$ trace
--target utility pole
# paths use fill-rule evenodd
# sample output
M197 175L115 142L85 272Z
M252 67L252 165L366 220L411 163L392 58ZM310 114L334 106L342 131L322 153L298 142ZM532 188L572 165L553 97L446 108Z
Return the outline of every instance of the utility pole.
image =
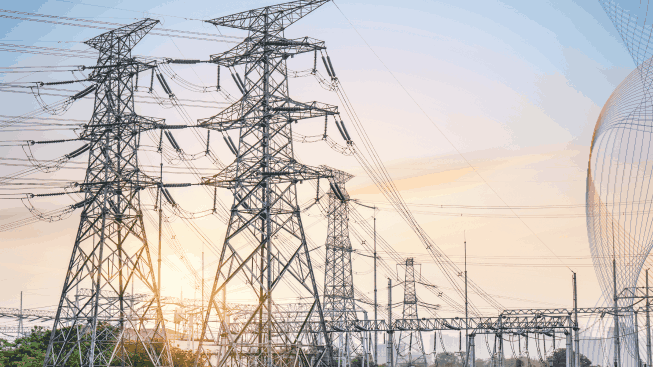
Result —
M475 336L476 335L472 334L468 336L468 344L467 361L468 359L467 366L470 367L474 367L475 365Z
M20 294L20 307L18 331L18 336L19 338L23 336L24 334L23 315L23 291L21 291Z
M202 315L204 311L204 263L205 265L204 258L204 244L202 244L202 250L201 259L202 263L201 270L201 313Z
M246 365L250 367L271 367L283 360L294 366L313 360L321 365L333 363L331 336L327 331L322 305L301 217L301 209L297 201L297 185L308 180L332 177L332 172L322 167L313 167L299 163L294 154L293 125L304 119L338 117L338 107L318 102L300 103L290 97L287 63L296 55L326 51L325 43L308 37L297 39L284 38L287 28L329 1L327 0L299 0L251 10L206 21L218 27L226 27L248 31L247 37L232 49L211 57L211 62L234 72L232 78L242 95L240 99L211 117L198 120L199 126L225 134L227 142L231 140L227 133L238 134L236 143L228 143L236 158L218 174L203 179L203 184L230 190L234 196L229 220L204 318L194 362L199 365L212 364L210 358L216 359L210 347L204 347L203 342L214 332L208 328L211 316L221 313L219 295L226 287L243 286L242 295L255 304L247 325L231 327L232 337L225 339L225 352L219 355L215 366ZM296 289L311 307L304 320L318 322L316 327L293 332L272 314L276 306L274 294L286 289ZM292 348L283 347L289 339L294 343Z
M93 84L72 97L73 101L95 92L93 115L80 134L80 139L88 142L89 162L84 181L79 187L85 199L76 206L83 208L75 241L44 362L45 367L70 365L69 358L75 358L82 366L123 365L128 355L124 345L134 343L127 335L126 328L139 337L138 348L145 348L151 363L156 366L170 366L172 362L160 303L159 286L147 241L140 202L140 189L148 187L156 187L159 183L141 175L138 159L141 132L162 127L165 120L142 117L135 113L133 78L137 73L157 67L154 62L144 63L131 56L131 50L159 21L151 19L145 19L102 34L85 42L89 46L99 51L97 65L85 80ZM133 283L153 293L153 302L148 302L145 307L136 307L125 297ZM76 303L74 290L78 285L91 289L86 300Z
M505 364L505 355L504 346L503 333L501 332L500 331L498 335L499 337L499 366L502 367L506 367Z
M469 361L469 350L470 346L469 333L469 326L468 303L468 284L467 261L467 255L466 236L464 231L464 270L465 292L465 329L466 351L467 356L466 363L470 362ZM469 365L464 366L469 367Z
M162 207L163 185L163 167L162 156L161 154L160 171L160 183L158 193L158 230L158 256L157 261L158 265L158 274L157 278L158 282L158 290L159 296L161 293L161 279L162 257Z
M573 353L574 359L574 367L580 367L580 352L579 348L580 342L579 333L580 329L578 323L578 303L577 284L577 280L576 273L572 271L573 277L573 297L574 319L574 349Z
M646 275L645 283L646 289L646 338L647 360L647 367L651 367L652 359L651 336L650 313L650 309L649 286L649 269L646 269L645 275Z
M570 325L566 333L566 367L573 367L573 343L572 339L573 333L573 328L571 325L572 321L571 316L568 316L568 321Z
M387 352L387 362L386 362L389 367L394 367L393 358L393 341L392 318L392 282L391 278L388 278L388 329Z
M634 334L633 332L635 347L634 354L636 365L637 367L641 367L641 361L639 351L640 351L639 346L640 346L639 341L639 337L638 316L638 312L635 310L633 310L634 318Z
M619 367L620 361L620 349L619 330L618 307L617 283L616 278L616 258L613 249L613 302L614 324L613 328L614 350L614 367Z
M374 274L374 319L378 321L378 314L377 291L377 250L376 227L376 205L374 208L374 227L373 225L374 231L374 254L373 252L374 259L373 263L374 270L373 268ZM374 330L374 361L378 366L378 331Z

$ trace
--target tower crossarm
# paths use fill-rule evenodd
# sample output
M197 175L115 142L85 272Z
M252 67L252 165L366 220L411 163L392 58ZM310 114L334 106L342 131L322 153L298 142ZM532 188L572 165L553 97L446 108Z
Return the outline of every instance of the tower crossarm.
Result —
M226 67L232 67L243 64L257 62L266 54L270 59L279 58L285 58L304 53L317 51L326 49L325 42L323 41L308 37L289 39L270 35L267 39L257 35L248 38L228 51L210 56L211 62Z
M338 108L339 107L315 101L311 102L300 102L292 100L282 100L273 102L270 110L276 114L265 116L261 113L260 102L250 106L244 110L242 101L238 101L212 117L198 120L199 126L219 131L225 131L244 128L250 126L258 120L267 117L276 117L269 122L283 123L287 123L304 119L334 115L338 115Z
M472 317L468 319L470 331L476 334L492 334L497 332L521 334L526 333L541 333L564 332L574 327L573 321L568 316L545 316L541 317L529 316L511 316L509 317ZM422 318L420 319L396 319L389 327L386 320L355 320L339 321L327 320L326 325L328 333L371 331L441 331L465 330L465 318ZM311 330L317 330L317 320L312 320L306 325L299 321L282 323L283 327L290 331L298 330L302 327ZM245 328L246 332L256 332L259 326L255 323L251 323ZM243 329L245 324L233 323L229 326L234 331Z
M111 119L106 119L90 124L83 125L84 129L80 136L81 139L95 141L101 138L107 134L110 134L117 129L127 129L131 134L136 135L142 132L163 127L165 120L158 118L145 117L133 114L115 116Z
M121 55L117 55L115 59L107 60L105 64L99 64L96 66L84 66L80 68L83 70L92 70L87 79L85 80L101 83L105 82L108 79L114 78L116 70L120 70L123 75L133 76L137 73L152 69L157 66L157 62L134 57L122 57Z
M281 32L286 28L324 4L330 0L299 0L250 10L205 21L214 25L246 30L252 32L261 32L265 31L273 35Z
M18 335L22 332L21 328L13 326L0 326L0 335L4 335L10 337L14 337Z
M25 309L21 310L16 308L0 308L0 317L21 318L28 320L53 320L57 313L53 311Z
M546 316L565 316L572 315L575 311L574 309L562 308L551 308L549 309L509 309L505 310L500 314L503 316L519 316L523 315ZM588 308L578 308L577 311L580 314L614 314L614 307L590 307ZM618 307L618 313L626 313L633 312L633 307Z
M295 162L284 164L281 169L264 173L254 168L262 162L251 162L247 171L238 171L244 167L241 160L240 165L237 161L231 164L214 176L206 177L202 179L202 184L210 186L232 189L240 185L251 185L255 186L261 184L267 177L273 183L301 182L307 180L315 180L319 178L331 178L333 173L329 170L322 167L315 167Z
M101 54L111 54L110 58L114 59L118 55L122 55L130 53L132 48L160 21L148 18L141 21L124 26L102 34L83 43L100 51Z

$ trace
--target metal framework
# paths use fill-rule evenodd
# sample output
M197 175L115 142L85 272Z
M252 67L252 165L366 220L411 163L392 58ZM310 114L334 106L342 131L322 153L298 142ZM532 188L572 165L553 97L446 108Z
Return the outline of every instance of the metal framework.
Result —
M356 308L353 280L351 252L352 247L349 235L349 197L344 184L354 176L341 171L333 170L333 181L327 193L328 202L326 251L325 264L324 301L324 313L327 320L336 322L349 321L358 319ZM350 367L352 357L359 353L365 359L369 359L366 334L360 333L332 333L332 342L337 351L338 366Z
M427 366L427 361L424 349L422 334L419 330L411 330L409 331L400 331L397 341L397 362L402 365L407 366ZM404 296L402 318L405 320L415 320L419 319L418 314L414 262L414 258L407 258L405 264Z
M78 359L81 366L132 365L129 355L130 348L144 348L154 366L172 366L152 263L147 243L140 203L140 190L146 186L155 184L142 176L138 166L138 153L141 131L159 126L162 121L138 116L135 111L132 79L139 72L153 67L133 59L130 51L159 21L146 19L99 35L85 43L99 51L98 63L88 79L95 84L81 93L95 92L94 113L80 137L88 142L89 150L88 168L81 189L85 197L81 218L45 359L45 366L69 366L71 358ZM135 290L154 294L147 302L134 303L129 295ZM82 299L76 296L79 287L90 288L90 294ZM104 297L105 292L112 292L119 297Z
M472 317L469 318L469 329L471 334L480 334L511 333L515 334L534 333L550 334L556 332L566 332L571 328L575 327L574 321L568 316L550 316L546 315L538 316L529 315L525 316ZM452 318L436 318L402 319L393 320L390 325L386 320L359 320L343 322L337 322L325 321L329 333L351 331L369 331L396 332L415 330L424 331L438 331L465 330L465 319L458 317ZM229 324L232 331L241 330L246 326L251 330L256 330L258 326L256 323L248 323L242 322ZM307 327L302 320L301 322L287 322L282 325L291 332L298 331ZM316 327L320 323L316 321L308 323Z
M292 138L292 124L302 119L337 115L337 107L315 102L301 103L293 100L289 94L286 60L291 56L324 49L324 43L306 38L294 40L284 38L284 29L328 1L307 1L301 0L252 10L207 21L215 25L247 30L250 34L243 42L227 52L211 56L212 63L233 70L244 67L243 79L237 72L234 78L243 94L240 100L211 118L200 120L200 126L226 133L236 130L239 135L235 161L218 174L204 180L204 184L231 189L234 198L226 235L222 248L196 357L198 364L225 366L314 366L330 362L330 339L326 329L322 307L296 198L296 184L301 181L331 176L330 170L301 164L294 157ZM244 324L228 323L218 300L220 293L238 282L247 284L249 299L256 305ZM309 310L298 323L305 326L293 331L287 330L274 314L276 306L273 294L294 294L309 302ZM216 333L209 326L212 315L216 315L221 328ZM315 316L319 320L316 324L308 323ZM286 241L277 240L278 235L287 237ZM230 325L242 325L234 330Z

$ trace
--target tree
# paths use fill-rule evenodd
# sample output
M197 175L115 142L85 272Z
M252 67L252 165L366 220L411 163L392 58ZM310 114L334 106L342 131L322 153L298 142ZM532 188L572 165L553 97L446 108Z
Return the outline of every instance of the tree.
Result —
M550 359L553 361L553 367L566 367L566 348L559 348L554 351ZM584 355L580 353L580 367L592 367L592 362Z
M377 367L377 364L373 361L367 361L364 366L363 363L363 356L360 355L356 355L351 361L351 367L363 367L367 366L367 363L369 363L369 366L372 367Z
M194 352L189 350L183 350L175 347L171 347L171 351L173 363L175 367L191 367L195 366L195 359Z
M34 327L29 335L23 337L17 338L13 341L0 338L0 366L5 367L42 367L44 363L45 355L50 338L51 331L42 327ZM124 346L133 367L153 367L145 350L136 343L128 343ZM194 366L194 355L192 351L188 351L175 348L171 348L173 362L175 367L190 367ZM79 367L79 359L71 358L66 366L73 367Z
M458 355L450 352L445 352L437 354L435 361L435 365L439 367L457 367L462 366L463 362Z
M39 367L43 366L45 354L48 344L50 336L50 331L41 327L34 327L29 335L17 339L12 342L4 339L0 339L0 366L9 367Z

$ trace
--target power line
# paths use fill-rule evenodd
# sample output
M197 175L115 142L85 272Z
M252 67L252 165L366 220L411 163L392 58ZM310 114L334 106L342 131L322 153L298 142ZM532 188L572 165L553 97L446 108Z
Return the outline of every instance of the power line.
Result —
M0 13L18 14L53 19L66 20L67 22L53 20L34 18L28 18L12 15L0 14L0 18L36 22L50 24L72 26L105 30L113 30L113 27L108 27L109 25L114 26L126 26L125 24L113 23L76 18L58 16L23 12L0 9ZM161 29L149 33L153 35L180 38L187 39L208 41L215 42L237 43L239 42L231 39L242 39L242 37L217 35L206 33L166 29ZM84 22L82 23L70 23L69 21ZM93 23L91 24L82 24L84 23Z
M415 104L424 115L457 153L466 163L481 179L485 184L495 195L503 203L505 207L510 208L508 204L467 159L448 137L430 117L412 95L386 65L352 23L342 11L335 1L333 1L334 4L339 11L374 55L395 80L403 90ZM538 240L549 251L556 256L557 255L537 234L513 209L509 209L513 214ZM563 265L564 263L561 258L559 260Z

